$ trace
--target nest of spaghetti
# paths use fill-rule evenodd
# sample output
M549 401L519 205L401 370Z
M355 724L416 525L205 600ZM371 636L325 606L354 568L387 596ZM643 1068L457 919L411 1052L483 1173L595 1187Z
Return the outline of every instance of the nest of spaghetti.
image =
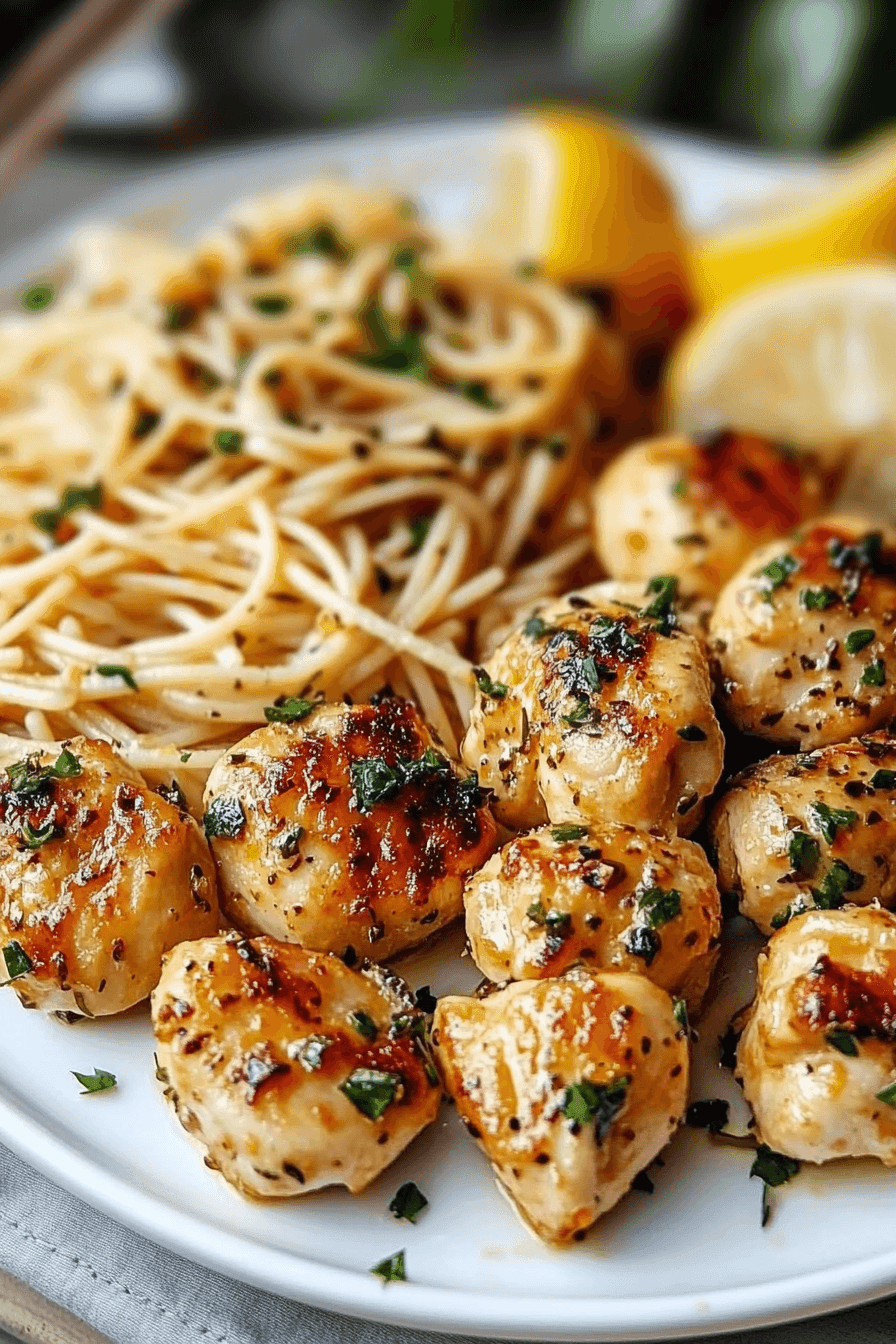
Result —
M4 477L0 566L0 699L5 732L50 741L78 733L112 742L134 767L203 777L224 748L246 732L278 696L364 699L385 683L416 700L449 749L455 750L474 693L471 669L535 600L592 576L587 510L580 486L602 463L601 430L627 395L620 348L593 310L526 267L514 272L425 226L407 199L327 184L251 201L192 248L134 232L93 228L80 236L47 308L0 323L0 432Z

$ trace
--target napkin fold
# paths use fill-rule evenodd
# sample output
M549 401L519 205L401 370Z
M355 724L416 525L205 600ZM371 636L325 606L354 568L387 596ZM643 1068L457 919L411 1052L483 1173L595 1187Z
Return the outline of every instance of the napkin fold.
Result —
M440 1344L474 1344L469 1336L440 1335L355 1320L308 1307L236 1282L160 1248L108 1218L52 1183L0 1146L0 1270L26 1284L116 1344ZM891 1344L896 1334L896 1299L886 1299L851 1311L798 1324L726 1335L729 1344ZM48 1311L47 1343L66 1337L54 1332ZM93 1333L84 1331L83 1344L93 1344ZM39 1341L42 1336L21 1331L23 1337ZM8 1314L3 1323L18 1334Z

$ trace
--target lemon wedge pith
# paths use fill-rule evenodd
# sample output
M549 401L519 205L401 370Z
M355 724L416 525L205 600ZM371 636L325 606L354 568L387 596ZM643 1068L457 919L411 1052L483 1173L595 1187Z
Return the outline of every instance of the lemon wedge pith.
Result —
M669 400L676 427L693 432L707 432L726 427L749 431L814 452L831 465L839 459L847 447L892 430L896 440L896 263L878 262L824 269L759 288L709 314L684 336L669 373Z
M715 307L752 288L776 278L838 264L896 256L896 132L888 131L866 146L843 157L815 190L809 188L754 223L716 230L694 241L691 265L696 297L703 308Z

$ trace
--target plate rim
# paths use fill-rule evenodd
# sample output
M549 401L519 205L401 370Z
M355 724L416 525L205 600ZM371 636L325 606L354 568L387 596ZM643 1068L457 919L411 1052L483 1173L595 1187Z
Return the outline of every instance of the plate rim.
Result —
M707 1292L649 1297L525 1297L514 1315L512 1296L502 1293L471 1292L414 1283L382 1284L371 1273L349 1270L257 1243L215 1226L104 1169L97 1161L58 1139L37 1119L24 1113L0 1093L0 1138L15 1153L72 1194L155 1243L226 1276L301 1303L358 1318L441 1333L466 1332L482 1338L567 1342L657 1340L704 1336L807 1319L885 1297L896 1285L896 1249L854 1262L835 1271L823 1269L776 1280Z
M440 1334L461 1331L480 1337L548 1341L628 1341L704 1336L804 1319L879 1299L896 1289L896 1248L842 1266L708 1292L648 1297L526 1297L518 1307L513 1296L409 1283L384 1285L368 1272L350 1270L255 1242L216 1226L105 1169L100 1162L52 1133L43 1122L0 1092L0 1140L26 1162L88 1204L155 1243L233 1279L308 1305L389 1325L423 1328ZM285 136L191 154L162 165L67 212L50 228L0 253L0 270L5 276L26 278L30 268L60 251L73 230L100 218L112 220L162 205L186 181L196 182L263 156L273 159L296 151L396 144L396 137L481 134L507 118L466 114L301 136ZM806 159L751 153L715 141L648 127L635 127L637 136L655 145L662 167L676 148L724 160L735 150L741 159L783 172L805 166Z

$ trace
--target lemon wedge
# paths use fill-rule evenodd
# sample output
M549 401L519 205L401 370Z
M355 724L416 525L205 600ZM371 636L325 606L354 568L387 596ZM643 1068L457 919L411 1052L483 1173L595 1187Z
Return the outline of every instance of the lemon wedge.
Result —
M505 250L513 261L539 263L550 277L562 284L594 291L609 326L627 334L654 334L661 343L668 342L686 322L693 308L687 261L688 246L671 191L650 159L630 135L606 120L573 109L515 118L500 129L493 199L480 224L483 237Z
M834 162L831 172L814 187L804 187L777 201L755 220L719 229L693 240L691 265L696 296L702 308L715 307L753 287L778 278L828 265L896 256L896 133L890 131Z
M755 289L708 314L686 333L670 367L668 389L675 427L700 434L724 427L751 432L815 452L826 464L835 465L851 449L896 431L896 261L836 267L809 273Z

